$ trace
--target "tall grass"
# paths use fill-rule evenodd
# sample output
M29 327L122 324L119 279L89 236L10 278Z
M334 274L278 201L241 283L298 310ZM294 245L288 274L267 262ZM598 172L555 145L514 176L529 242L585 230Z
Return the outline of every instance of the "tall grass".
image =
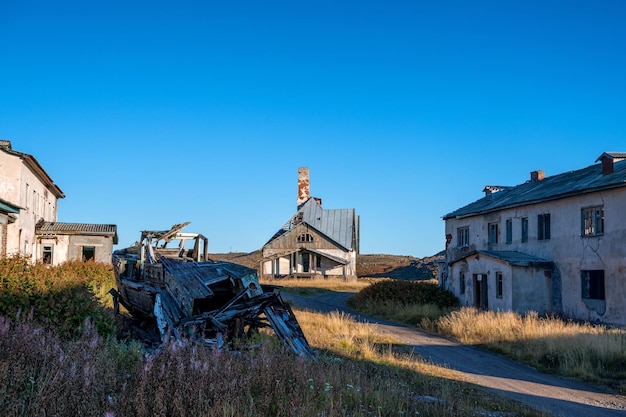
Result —
M523 316L514 312L480 311L474 308L463 308L437 320L438 330L447 335L455 337L463 343L482 345L537 367L565 375L592 381L607 383L622 390L626 390L626 331L599 325L569 321L554 317L539 317L537 313L531 312Z
M401 351L394 340L380 335L376 326L359 323L347 315L336 313L327 315L294 309L301 326L318 356L318 361L306 360L283 350L280 344L270 343L261 335L260 349L240 352L214 350L191 344L166 344L156 351L148 351L137 342L121 342L110 335L101 336L92 316L84 313L71 338L58 331L56 320L46 320L36 315L44 311L34 308L13 308L9 303L0 319L0 408L6 417L24 416L76 415L105 417L146 416L314 416L469 416L484 414L484 410L513 411L520 416L539 416L536 412L491 395L472 385L465 384L458 373L432 365ZM55 293L57 289L87 287L90 301L98 300L109 277L106 266L89 264L47 268L38 265L30 266L17 260L13 266L6 264L0 268L0 297L6 302L11 299L25 302L46 299L46 289ZM77 301L70 297L66 300L73 312Z
M333 315L328 321L324 314L296 311L305 332L320 351L316 362L298 357L265 344L257 351L239 353L206 349L195 345L166 344L159 351L147 353L138 345L120 343L99 337L93 327L86 323L81 336L74 340L62 339L52 331L47 331L24 319L11 321L0 317L0 406L5 416L72 415L108 417L135 416L139 417L200 415L205 416L395 416L410 415L433 416L473 416L479 410L513 410L520 416L537 416L541 414L488 395L474 387L465 384L450 371L442 375L437 368L410 356L393 354L390 349L377 349L376 344L388 344L391 340L378 338L373 328L357 329L363 326L345 315ZM310 333L317 326L322 334ZM336 332L332 337L326 333L330 330ZM350 349L342 348L348 342Z

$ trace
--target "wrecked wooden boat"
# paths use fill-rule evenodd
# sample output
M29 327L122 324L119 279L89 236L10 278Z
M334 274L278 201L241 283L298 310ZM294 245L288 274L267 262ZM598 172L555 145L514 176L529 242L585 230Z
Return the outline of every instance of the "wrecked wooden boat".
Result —
M172 337L176 340L197 340L220 348L235 340L239 340L256 332L261 328L271 327L283 344L297 354L314 358L314 354L307 341L290 307L282 298L276 286L260 285L256 270L230 262L215 262L208 259L208 238L198 233L185 233L181 230L187 226L189 222L173 226L169 231L142 231L140 240L135 246L115 251L113 255L113 264L118 288L111 290L116 308L121 304L136 318L151 320L157 325L162 342Z

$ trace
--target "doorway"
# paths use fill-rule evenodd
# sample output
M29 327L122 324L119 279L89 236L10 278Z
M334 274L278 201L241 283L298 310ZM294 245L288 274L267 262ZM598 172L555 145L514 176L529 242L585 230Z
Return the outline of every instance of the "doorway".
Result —
M479 309L484 310L488 309L488 295L487 274L473 274L474 293L475 307Z

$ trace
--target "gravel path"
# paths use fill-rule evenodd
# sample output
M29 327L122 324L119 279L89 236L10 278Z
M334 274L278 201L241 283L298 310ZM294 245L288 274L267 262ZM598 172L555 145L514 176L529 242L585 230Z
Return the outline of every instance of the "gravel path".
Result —
M302 308L322 312L343 311L364 322L376 323L378 328L411 348L423 358L463 373L468 382L487 388L508 397L530 405L539 410L561 417L626 417L626 397L608 393L599 388L573 380L542 373L532 368L491 352L476 347L463 345L453 340L388 321L364 316L346 307L346 300L354 293L342 292L327 292L311 296L302 296L286 293L282 294L283 298Z

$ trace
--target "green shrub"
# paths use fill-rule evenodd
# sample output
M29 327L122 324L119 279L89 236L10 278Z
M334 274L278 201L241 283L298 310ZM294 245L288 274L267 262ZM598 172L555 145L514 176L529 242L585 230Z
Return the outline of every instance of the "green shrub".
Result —
M458 299L450 292L429 281L384 280L373 284L365 288L355 295L351 300L351 305L356 306L365 306L383 303L398 303L406 305L426 305L428 304L435 305L441 308L454 307L459 305Z
M0 313L9 317L28 313L36 321L48 327L54 327L62 337L74 337L81 332L86 318L92 322L100 335L107 336L113 334L116 328L112 311L104 305L108 300L103 296L113 286L115 281L112 266L102 263L74 261L53 267L39 263L33 265L27 259L16 257L17 258L0 259Z

